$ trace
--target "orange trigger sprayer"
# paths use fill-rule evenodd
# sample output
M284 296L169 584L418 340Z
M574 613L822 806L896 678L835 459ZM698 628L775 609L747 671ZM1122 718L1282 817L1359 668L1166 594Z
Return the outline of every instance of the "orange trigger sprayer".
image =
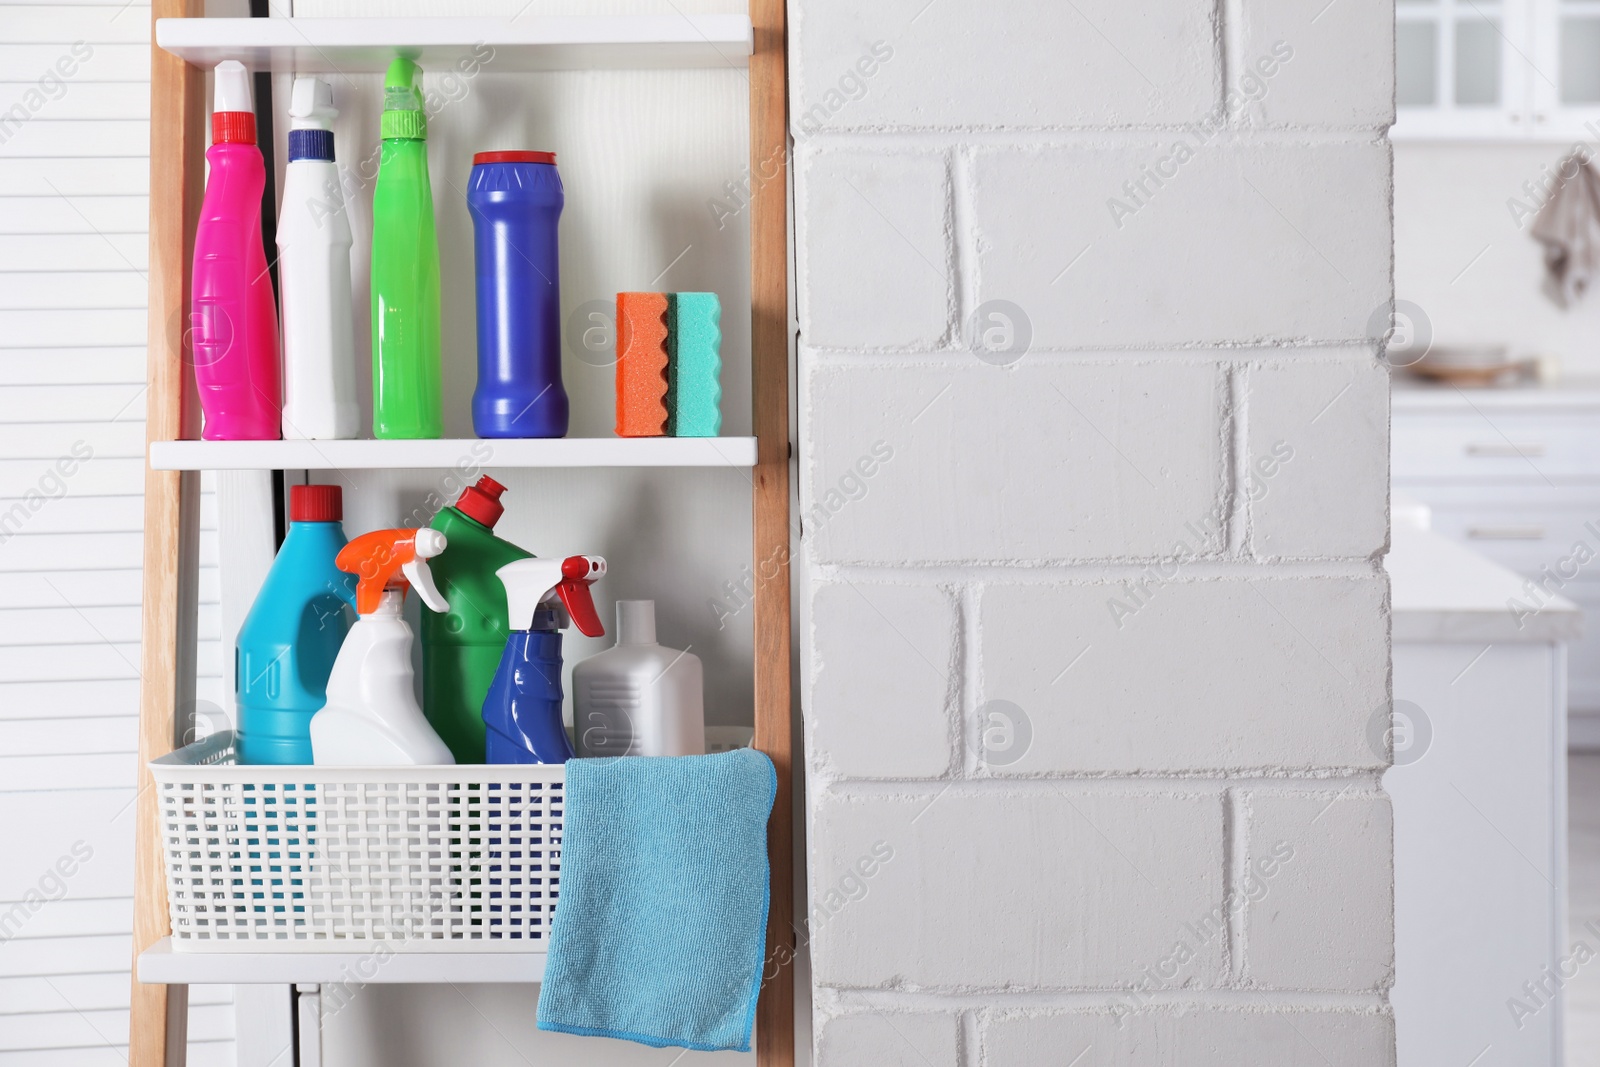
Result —
M356 603L359 618L345 639L329 677L327 702L309 724L315 764L349 766L451 764L455 759L424 717L414 695L414 674L411 664L412 632L402 615L406 589L414 587L426 606L437 612L449 608L435 585L426 561L443 551L448 543L443 533L427 528L375 530L350 541L335 559L337 567L358 576Z
M336 567L358 576L356 610L363 616L378 613L385 591L399 592L398 602L402 604L407 587L415 587L425 603L436 612L448 611L448 604L435 585L426 561L442 553L447 545L446 537L438 531L425 529L388 529L369 532L349 542L336 558Z

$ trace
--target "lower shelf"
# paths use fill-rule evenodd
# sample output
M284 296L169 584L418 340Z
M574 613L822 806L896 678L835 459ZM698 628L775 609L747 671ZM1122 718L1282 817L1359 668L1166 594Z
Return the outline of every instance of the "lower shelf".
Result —
M323 440L237 441L156 441L149 446L149 464L154 470L256 469L283 470L538 467L754 467L758 456L755 437L721 437L575 438L543 439Z
M541 951L447 952L385 952L381 950L304 952L179 952L174 950L169 936L138 956L136 972L139 982L155 984L275 984L313 983L404 984L449 983L537 983L542 980L547 955Z

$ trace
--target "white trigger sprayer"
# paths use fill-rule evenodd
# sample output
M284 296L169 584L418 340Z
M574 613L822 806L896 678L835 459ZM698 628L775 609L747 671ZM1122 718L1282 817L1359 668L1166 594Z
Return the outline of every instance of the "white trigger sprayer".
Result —
M326 705L311 719L310 728L314 762L319 765L357 766L454 764L452 753L428 723L415 697L411 656L413 633L401 614L407 587L415 588L427 608L443 612L449 605L437 589L426 561L444 550L448 541L442 533L427 528L376 530L350 541L335 559L339 568L358 575L356 603L359 618L346 637L329 677Z

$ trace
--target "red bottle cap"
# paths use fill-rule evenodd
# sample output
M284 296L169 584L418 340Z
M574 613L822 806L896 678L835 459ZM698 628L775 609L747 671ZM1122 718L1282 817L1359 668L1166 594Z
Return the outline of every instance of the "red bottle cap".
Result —
M488 476L482 476L477 484L464 490L454 506L464 514L492 530L504 512L504 506L499 501L500 496L505 492L505 487Z
M231 143L256 144L256 123L254 113L245 111L221 111L212 113L212 143Z
M473 166L494 163L536 163L554 165L556 161L555 152L533 151L491 151L476 153L473 158Z
M342 490L339 485L291 485L290 490L290 518L292 522L336 522L342 520Z

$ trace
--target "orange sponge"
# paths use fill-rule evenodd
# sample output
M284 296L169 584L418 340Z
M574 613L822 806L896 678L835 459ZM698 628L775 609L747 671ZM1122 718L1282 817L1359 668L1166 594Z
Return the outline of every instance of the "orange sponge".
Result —
M668 383L667 376L668 299L666 293L633 293L617 294L616 333L617 342L616 435L624 437L665 436L668 414L665 401Z

